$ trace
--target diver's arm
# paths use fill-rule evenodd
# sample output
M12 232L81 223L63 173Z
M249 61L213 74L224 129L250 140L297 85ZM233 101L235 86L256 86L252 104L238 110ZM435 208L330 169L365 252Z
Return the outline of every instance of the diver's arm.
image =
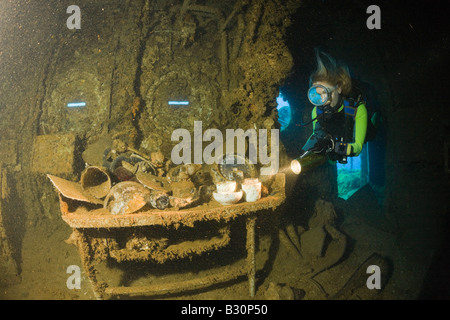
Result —
M361 153L365 139L367 128L367 110L364 104L358 105L357 112L355 118L355 127L354 132L355 138L354 142L349 144L347 151L347 156L357 156Z

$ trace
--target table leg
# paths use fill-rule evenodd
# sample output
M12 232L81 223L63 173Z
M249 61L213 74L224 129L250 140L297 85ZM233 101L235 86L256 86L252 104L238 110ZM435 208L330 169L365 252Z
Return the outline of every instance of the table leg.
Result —
M255 231L256 217L248 217L246 224L247 234L247 245L246 243L247 251L247 262L248 268L249 290L250 296L253 298L255 295L255 281L256 275L255 252Z
M96 273L97 275L97 271L95 265L92 260L92 253L90 247L88 236L82 232L75 230L78 236L78 244L77 244L81 260L85 271L87 275L91 285L94 295L97 300L103 300L103 292L106 285L103 283L98 283Z

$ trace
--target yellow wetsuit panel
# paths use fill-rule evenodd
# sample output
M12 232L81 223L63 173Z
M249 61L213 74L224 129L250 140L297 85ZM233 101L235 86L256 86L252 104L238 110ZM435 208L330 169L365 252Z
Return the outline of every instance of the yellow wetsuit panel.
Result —
M364 104L360 104L357 109L355 120L354 135L354 142L349 144L353 148L353 152L357 157L361 153L365 140L367 128L367 110ZM346 154L350 155L351 150Z

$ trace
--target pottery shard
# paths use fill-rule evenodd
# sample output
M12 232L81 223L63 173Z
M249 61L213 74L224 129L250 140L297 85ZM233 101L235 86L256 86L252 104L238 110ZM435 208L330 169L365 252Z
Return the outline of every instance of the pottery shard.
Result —
M85 193L80 184L54 176L48 174L47 176L53 184L56 189L65 197L74 200L92 203L97 204L102 204L102 201L93 197L86 193Z
M75 149L75 135L71 134L65 135L46 135L36 136L33 147L33 151L32 172L47 173L55 175L73 174Z
M192 198L195 194L195 186L190 180L186 180L186 181L175 182L171 184L172 190L173 192L173 196L177 198Z
M167 193L171 191L171 187L165 177L158 177L154 175L140 171L138 171L136 175L137 180L146 187L150 189Z
M321 257L323 253L324 244L326 236L326 233L322 226L320 226L308 230L301 234L301 242L302 246L301 248L303 257L304 256L310 257L314 258Z

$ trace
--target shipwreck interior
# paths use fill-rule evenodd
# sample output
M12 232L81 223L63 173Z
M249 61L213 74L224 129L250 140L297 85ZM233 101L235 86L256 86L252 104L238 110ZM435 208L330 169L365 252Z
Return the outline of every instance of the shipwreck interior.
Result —
M450 125L446 90L450 51L450 40L440 0L430 7L424 1L375 3L381 10L380 30L368 27L370 0L250 0L173 0L77 1L75 11L67 10L72 1L0 1L0 299L25 300L149 299L373 300L450 299L448 233L450 214L448 205L450 170ZM370 117L376 112L381 118L376 137L365 145L360 156L343 165L329 161L297 176L289 167L312 132L310 104L306 94L315 64L315 47L348 64L352 77L362 88ZM238 143L228 148L229 129L256 133L245 138L243 158ZM368 266L378 266L381 287L368 288ZM249 161L257 141L258 162ZM210 147L227 145L226 154ZM189 159L190 164L181 163L178 158Z

